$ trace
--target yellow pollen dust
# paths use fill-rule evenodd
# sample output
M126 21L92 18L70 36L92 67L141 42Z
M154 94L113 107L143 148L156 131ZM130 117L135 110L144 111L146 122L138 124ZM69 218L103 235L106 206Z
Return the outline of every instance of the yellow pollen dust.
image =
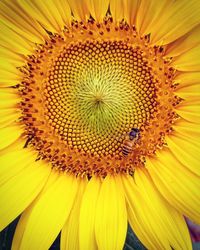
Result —
M98 24L91 20L86 24L74 22L70 28L64 30L62 36L55 34L43 45L39 45L35 53L27 59L27 65L21 68L24 77L19 87L19 93L22 99L20 106L23 114L21 119L25 127L24 136L26 140L25 147L31 147L38 152L38 159L46 159L56 169L78 175L85 175L89 176L96 175L104 176L109 173L133 172L136 167L143 167L145 163L145 156L154 154L158 148L163 147L165 135L170 133L172 124L177 117L173 109L180 101L173 93L174 89L173 80L175 73L174 69L170 67L170 59L163 59L164 53L161 47L151 47L147 37L140 37L134 28L124 23L116 25L108 17L103 24ZM141 135L125 158L122 153L125 141L132 128L137 128Z

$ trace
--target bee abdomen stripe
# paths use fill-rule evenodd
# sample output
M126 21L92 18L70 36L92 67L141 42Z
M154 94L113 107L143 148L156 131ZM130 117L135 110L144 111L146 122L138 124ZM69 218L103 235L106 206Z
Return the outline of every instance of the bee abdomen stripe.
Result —
M131 150L123 149L123 152L125 152L129 153L130 151Z

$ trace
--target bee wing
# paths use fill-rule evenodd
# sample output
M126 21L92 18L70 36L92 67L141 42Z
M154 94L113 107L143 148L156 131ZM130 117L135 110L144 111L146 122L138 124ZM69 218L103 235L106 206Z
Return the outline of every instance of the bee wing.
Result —
M126 134L122 134L122 135L116 137L117 142L118 141L122 140L122 141L130 139L129 138L129 137L127 133Z

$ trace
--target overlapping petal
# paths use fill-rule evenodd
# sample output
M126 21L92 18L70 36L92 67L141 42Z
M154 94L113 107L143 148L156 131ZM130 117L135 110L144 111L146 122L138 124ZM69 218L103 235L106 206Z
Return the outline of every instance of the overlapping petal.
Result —
M21 72L16 67L6 60L1 62L0 63L1 64L0 71L0 88L3 87L14 86L18 84L21 78Z
M107 250L112 249L118 250L122 249L124 244L127 228L127 216L126 212L125 199L123 191L119 177L106 176L101 185L98 198L97 203L95 218L95 234L97 242L98 249L103 249Z
M78 190L75 199L74 203L73 208L70 213L68 218L63 228L62 227L61 238L61 250L69 250L67 249L79 250L80 248L79 237L80 211L81 203L84 192L88 181L84 178L82 179L78 179ZM85 231L85 228L80 229L84 231ZM88 248L91 249L93 248Z
M179 158L173 155L168 149L157 152L157 158L150 157L147 161L147 167L150 174L159 191L171 205L175 207L179 211L186 216L199 223L200 223L200 213L199 209L200 205L200 192L199 194L200 186L200 178L191 171L186 169L180 161L182 159L186 151L183 152L182 157L179 153Z
M135 173L134 178L129 176L124 176L122 179L126 195L128 215L129 221L134 231L142 242L143 242L148 249L170 249L171 247L175 249L192 249L191 243L189 237L189 233L186 224L182 215L180 214L167 203L156 189L149 175L145 169L137 169Z
M61 32L63 29L65 25L69 25L71 21L71 10L68 4L67 0L59 1L48 0L48 1L43 0L39 1L31 0L19 0L20 5L28 14L29 15L36 20L46 29L51 32Z
M111 1L107 0L86 0L85 3L88 8L89 11L93 17L94 18L99 22L102 21L106 14L108 9L109 3Z
M22 221L23 222L19 221L19 225L16 230L18 235L22 242L18 242L15 244L20 245L20 249L34 249L32 250L39 249L48 249L55 239L59 232L62 228L68 217L72 208L76 194L78 186L77 180L74 177L53 172L52 172L44 188L37 198L24 213L24 215L26 222L26 226L24 226L24 217ZM17 232L22 229L22 232Z
M22 55L20 56L23 57L26 55L34 53L33 52L33 43L32 43L26 39L22 38L16 31L10 28L2 21L0 21L0 27L1 31L0 36L0 46L10 51L12 51L16 54ZM12 40L11 38L12 36Z
M19 119L21 116L21 112L18 108L17 110L17 106L20 101L20 99L15 90L11 88L1 88L0 91L0 129L2 128L6 129L7 127L11 127L16 125L19 120ZM2 140L4 137L3 135Z
M85 249L97 249L97 245L95 237L95 216L100 187L101 185L101 181L99 178L93 177L88 183L85 189L81 204L80 210L79 229L79 235L80 249L84 250Z
M85 0L81 0L77 2L77 1L72 0L68 0L68 2L74 17L76 20L80 21L84 20L84 21L88 18L90 14L88 9L88 5L86 4Z
M175 155L178 160L179 161L185 166L193 172L198 175L200 175L199 163L200 159L200 149L199 134L199 130L198 125L193 125L193 128L192 132L191 132L186 129L177 126L177 128L175 127L176 132L174 134L167 137L166 138L167 143L172 154ZM196 132L195 130L196 127Z
M188 85L190 84L183 86L179 86L176 90L176 92L177 96L178 96L184 99L185 100L193 101L197 100L198 101L200 97L200 83L196 83L198 84Z
M199 99L194 101L192 100L185 101L176 107L176 109L175 109L177 114L181 116L180 117L192 123L200 124L200 108ZM191 125L192 127L192 124Z
M177 56L191 49L199 44L200 44L200 35L199 37L200 31L200 25L197 25L190 31L183 36L182 36L168 45L166 51L166 55L170 57Z
M172 66L174 66L174 68L180 71L200 71L200 59L199 61L200 55L200 44L198 44L198 45L187 51L178 56L173 59Z
M1 128L0 131L0 139L1 137L0 145L0 149L3 149L7 147L19 139L23 132L23 129L21 128L17 125L12 126L12 125L10 126Z
M1 163L0 172L0 185L3 185L4 183L18 174L35 161L36 157L36 153L33 151L28 149L24 149L23 147L19 148L18 148L13 151L12 150L8 150L8 152L4 152L1 156L0 154L0 165Z
M0 187L0 208L1 206L0 215L0 231L5 227L21 213L34 199L42 189L50 173L51 169L44 164L40 162L33 162L23 169L23 171L18 171L15 175L11 177L2 183Z
M114 21L118 22L122 21L124 17L125 1L121 0L110 0L110 10Z
M31 42L36 43L43 43L45 38L47 37L47 35L46 31L42 28L40 24L23 10L17 1L13 0L5 1L7 0L2 0L0 3L0 16L3 22L4 23L23 38L24 38Z
M184 35L188 32L194 27L200 23L200 1L196 0L188 2L187 0L177 1L158 1L148 1L151 5L146 13L140 16L144 19L142 23L145 23L140 30L142 34L147 34L151 33L151 39L152 43L164 45L169 43Z

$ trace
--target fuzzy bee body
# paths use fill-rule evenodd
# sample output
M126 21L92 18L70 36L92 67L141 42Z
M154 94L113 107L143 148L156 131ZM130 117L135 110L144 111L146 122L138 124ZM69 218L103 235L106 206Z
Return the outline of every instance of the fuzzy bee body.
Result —
M128 155L132 150L133 144L134 144L131 140L131 142L127 140L125 140L125 141L122 148L122 152L123 156L128 156Z
M133 147L135 144L139 137L139 129L136 128L132 128L132 129L128 135L126 137L122 146L122 155L125 157L127 157L130 152L132 151Z

